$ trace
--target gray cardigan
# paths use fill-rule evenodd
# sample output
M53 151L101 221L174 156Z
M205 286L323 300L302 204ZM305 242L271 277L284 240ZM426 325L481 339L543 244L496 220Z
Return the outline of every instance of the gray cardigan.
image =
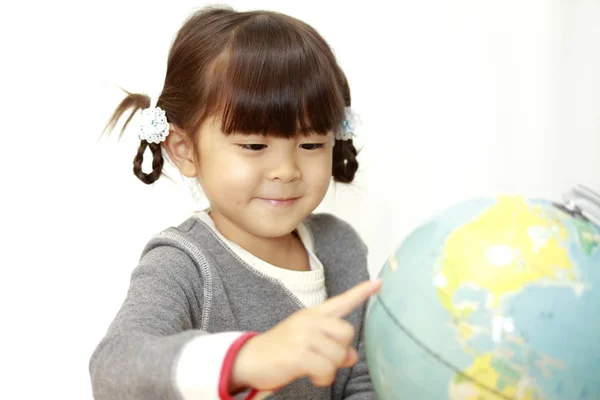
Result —
M262 274L243 261L221 241L211 229L198 219L190 218L179 226L166 229L151 240L143 251L139 264L132 273L127 296L106 334L93 353L89 365L94 398L98 400L105 399L181 399L174 383L174 368L178 355L185 344L196 336L229 331L266 331L303 306L299 299L276 280ZM313 237L316 255L324 265L325 283L328 297L342 293L362 281L369 279L366 262L367 250L363 242L349 224L329 214L313 214L304 221ZM363 325L366 303L345 318L355 326L357 334L353 344L359 353L360 360L353 368L339 370L333 386L325 388L314 387L308 378L299 379L268 397L275 399L337 400L342 399L361 400L376 399L366 367L363 338Z

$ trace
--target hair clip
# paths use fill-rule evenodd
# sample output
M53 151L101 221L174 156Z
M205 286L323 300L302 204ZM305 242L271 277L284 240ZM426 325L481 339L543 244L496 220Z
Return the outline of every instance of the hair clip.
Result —
M341 140L343 141L353 139L355 135L355 129L358 122L358 118L356 114L352 110L350 107L346 107L344 111L345 115L344 122L343 120L341 129L336 132L335 137L336 140Z
M155 143L157 144L165 140L169 133L169 124L166 117L165 111L158 107L152 107L141 110L141 123L139 135L138 134L140 140L145 140L150 143Z

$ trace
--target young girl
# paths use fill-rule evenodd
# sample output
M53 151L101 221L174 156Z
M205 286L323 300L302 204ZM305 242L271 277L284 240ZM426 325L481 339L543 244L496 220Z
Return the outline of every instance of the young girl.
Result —
M107 126L112 129L127 109L134 108L123 129L137 110L142 109L140 147L134 159L134 174L147 185L160 178L165 153L184 176L197 178L211 206L178 226L163 231L148 243L134 272L125 302L89 361L95 399L219 399L263 397L305 399L376 399L364 360L363 331L365 300L379 290L380 282L368 280L365 244L348 224L328 214L311 214L324 198L331 179L345 183L351 182L358 167L351 137L350 96L346 79L324 39L312 27L291 17L271 12L237 12L225 9L205 9L192 15L179 31L171 47L164 87L154 108L147 96L130 93L115 111ZM152 172L142 172L142 161L148 147L153 155Z

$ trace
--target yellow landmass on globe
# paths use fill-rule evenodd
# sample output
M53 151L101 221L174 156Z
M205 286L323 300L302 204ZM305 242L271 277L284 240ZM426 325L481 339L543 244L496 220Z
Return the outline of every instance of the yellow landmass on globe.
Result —
M458 332L461 340L466 340L464 341L471 339L474 333L474 329L473 328L470 324L464 323L460 323L458 326Z
M484 354L475 358L474 362L470 367L463 371L464 375L457 375L450 386L450 399L479 400L504 400L508 398L522 400L532 400L535 393L533 389L527 385L527 379L522 376L520 372L503 361L495 358L492 354Z
M537 205L528 204L523 197L505 196L498 198L496 203L471 222L457 229L449 235L446 241L441 260L441 269L438 274L443 276L444 285L438 285L438 294L444 307L456 317L460 318L468 316L468 311L454 306L453 299L458 289L464 285L471 285L484 290L488 293L487 306L495 310L503 296L517 292L526 285L543 280L547 280L557 284L575 283L574 268L563 242L567 235L567 229L558 221L544 218ZM547 229L547 239L542 244L531 236L530 228Z
M457 335L456 339L462 346L466 353L473 355L477 355L478 351L474 348L469 345L469 341L473 339L477 335L484 334L481 332L485 329L476 325L473 325L463 321L458 323L455 327Z

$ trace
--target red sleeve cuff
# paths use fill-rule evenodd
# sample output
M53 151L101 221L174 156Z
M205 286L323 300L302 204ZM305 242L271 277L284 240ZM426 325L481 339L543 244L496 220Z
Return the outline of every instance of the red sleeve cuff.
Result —
M221 400L235 400L229 392L229 383L234 363L238 353L244 344L250 339L259 334L256 332L249 332L244 334L232 343L225 356L220 375L219 384L219 396ZM246 400L250 400L256 396L257 390L253 389L246 398Z

